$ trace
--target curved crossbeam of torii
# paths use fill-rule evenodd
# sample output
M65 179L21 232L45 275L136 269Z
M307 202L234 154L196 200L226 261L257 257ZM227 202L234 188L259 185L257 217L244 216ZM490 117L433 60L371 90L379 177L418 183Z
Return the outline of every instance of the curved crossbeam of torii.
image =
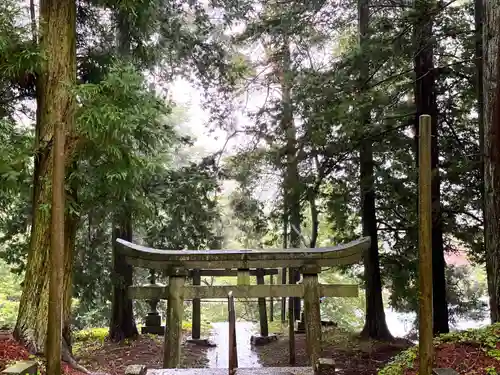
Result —
M190 269L243 269L283 267L300 267L305 266L330 267L340 265L354 264L360 261L365 250L369 248L371 242L370 237L364 237L357 240L344 244L332 247L287 249L254 249L232 250L159 250L135 244L121 239L116 240L122 245L119 251L126 256L128 263L137 267L166 270L179 268Z

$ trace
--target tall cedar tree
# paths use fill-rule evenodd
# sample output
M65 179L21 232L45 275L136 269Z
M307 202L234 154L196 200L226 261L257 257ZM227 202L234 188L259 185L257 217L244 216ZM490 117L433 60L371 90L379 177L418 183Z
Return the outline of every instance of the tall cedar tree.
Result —
M45 65L42 71L44 95L53 99L45 102L46 107L41 110L43 116L41 120L53 126L53 165L52 184L51 233L50 274L48 320L47 345L46 351L47 365L47 375L60 375L61 369L62 311L64 292L61 287L64 276L65 240L64 226L65 196L64 190L65 182L65 133L66 123L71 129L75 121L75 108L71 90L76 81L76 4L74 0L64 0L57 7L54 0L49 0L41 3L41 17L43 23L45 42L42 46L43 55L47 58ZM54 48L60 49L59 60L54 60ZM58 29L59 24L63 25L63 30Z
M500 84L497 83L500 78L500 3L487 0L484 4L484 28L483 32L484 54L483 62L484 112L484 174L485 196L485 240L487 260L488 278L488 286L490 301L491 321L496 322L500 321Z
M292 229L290 232L290 244L292 248L297 248L301 247L300 231L301 225L300 185L298 167L297 146L296 131L293 116L293 111L291 93L293 82L291 64L290 43L286 28L283 28L281 51L281 64L279 74L282 95L281 102L282 108L281 129L286 138L286 168L284 182L285 187L284 192L285 207L289 210L288 213ZM300 317L301 302L299 298L289 298L290 303L294 304L294 319L298 320ZM300 277L296 269L290 269L289 276L289 283L296 283Z
M360 179L361 201L363 235L371 237L371 245L364 257L364 277L366 285L366 312L365 325L360 335L380 340L391 340L392 336L387 325L383 305L378 244L377 223L375 201L373 147L371 137L367 136L361 141L360 154ZM358 0L359 41L362 54L360 60L360 76L359 89L362 94L369 76L369 67L367 49L369 41L369 0ZM364 107L360 112L361 125L364 132L370 129L371 116L370 109Z
M118 247L120 246L116 241L119 237L132 242L132 212L130 206L131 200L125 197L124 202L124 212L118 211L114 221L112 250L113 254L113 283L112 306L109 334L110 339L114 341L120 341L124 339L137 337L138 333L133 313L133 304L127 293L128 286L131 286L133 282L133 267L126 262L125 258L119 251ZM127 14L122 11L117 11L117 17L118 51L120 57L126 60L130 60L130 27Z
M67 210L64 215L64 192L61 186L65 168L71 163L73 151L76 145L76 137L72 136L74 129L74 104L70 91L76 80L76 6L74 0L41 0L40 5L40 43L43 61L37 84L37 117L35 146L36 146L32 216L31 237L24 283L14 335L35 352L45 352L48 333L49 299L49 285L52 284L51 301L56 304L50 309L51 319L50 348L48 370L50 374L60 374L60 348L59 344L62 313L64 341L63 346L63 357L69 361L69 344L68 339L70 315L72 256L71 252L73 247L76 220ZM51 199L52 195L51 180L54 184L54 207L53 230L51 226ZM53 255L54 267L52 272L46 272L50 268L51 238L54 238L53 247L55 251ZM53 169L52 160L56 161L57 171ZM55 273L53 281L49 282L52 273Z
M425 0L416 0L415 5L415 13L414 38L415 46L414 51L416 51L414 65L416 79L415 84L415 102L416 106L415 133L418 145L419 119L422 114L429 114L432 120L431 129L432 142L431 147L432 191L432 242L433 306L433 324L434 334L445 333L449 332L444 253L443 234L443 225L441 213L439 165L438 132L438 113L436 97L434 58L434 40L432 32L433 20L437 5L433 1ZM417 165L418 163L418 146L417 148Z

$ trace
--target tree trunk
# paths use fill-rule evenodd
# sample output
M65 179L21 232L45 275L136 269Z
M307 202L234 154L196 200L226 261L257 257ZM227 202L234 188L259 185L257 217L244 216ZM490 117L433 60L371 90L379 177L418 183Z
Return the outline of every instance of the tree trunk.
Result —
M432 267L433 283L433 327L435 335L449 332L445 270L446 266L444 256L442 215L441 214L439 164L437 104L435 89L435 72L433 58L434 45L432 43L433 12L436 5L432 0L416 0L415 9L418 16L414 29L415 48L416 54L414 64L416 76L415 91L416 117L415 121L416 137L418 144L418 125L420 115L427 114L431 116L432 120L431 136L432 134L431 155L432 181L431 185L432 193ZM418 164L418 150L417 152L417 166Z
M33 206L30 242L27 265L14 336L35 353L45 353L47 336L49 309L49 281L51 273L46 271L50 268L51 206L51 183L53 172L53 148L54 128L64 124L66 135L72 134L74 127L74 112L73 101L66 85L76 82L76 13L75 2L71 0L60 1L45 0L40 2L41 36L41 50L45 52L46 59L37 83L37 106L36 153L34 177ZM72 243L75 235L74 231L65 233L67 237L63 237L62 252L64 270L60 275L59 287L64 301L61 314L63 322L69 323L71 316L71 281ZM71 137L63 146L66 166L72 161L74 142ZM73 225L68 227L70 218L66 212L64 226L73 229ZM65 326L62 331L68 336L69 326ZM58 369L51 366L50 370L53 374ZM67 352L69 348L65 344L62 349Z
M366 309L365 324L361 336L379 340L391 340L392 336L387 326L382 296L382 287L379 260L378 239L375 200L373 146L369 136L362 139L360 151L360 186L363 235L371 237L371 246L366 252L364 258L364 273L366 297ZM365 53L360 64L360 92L365 91L365 83L369 75L369 66L366 48L369 44L369 0L358 0L359 40L361 51ZM370 110L366 109L361 112L361 123L363 132L370 129L371 117Z
M114 341L121 341L127 338L135 338L138 334L138 332L133 314L133 303L128 297L127 288L133 284L133 267L127 264L124 257L117 251L119 245L115 242L118 237L132 242L132 214L130 210L130 200L127 196L125 199L125 212L123 217L117 217L115 221L116 227L113 228L113 241L112 245L113 253L113 283L112 312L109 335L110 339ZM130 27L126 13L119 11L117 15L117 22L118 52L121 57L126 60L130 60Z
M118 251L119 244L115 241L118 237L132 242L132 227L129 213L128 213L114 223L112 244L113 250L113 266L112 275L113 284L112 307L112 313L110 323L109 338L113 341L119 342L127 338L135 338L138 334L138 332L133 314L133 306L132 302L128 297L127 288L132 285L133 279L133 267L126 263L125 257Z
M484 54L483 60L484 114L484 165L485 199L485 237L487 268L489 276L488 281L488 287L490 302L491 322L500 322L500 86L497 82L500 77L500 4L488 1L484 3L484 28L483 32Z
M290 44L287 35L283 34L283 43L281 49L281 53L282 60L281 71L282 111L281 127L286 139L286 155L285 190L290 225L298 230L290 230L290 245L293 249L301 247L301 241L299 232L301 227L301 206L300 201L301 197L299 172L298 171L296 130L293 118L293 110L291 97L291 93L293 78L291 68ZM300 317L301 303L300 298L293 298L295 319L298 320ZM290 269L291 278L288 279L296 284L300 279L300 275L296 269Z
M480 170L480 182L481 186L480 190L481 198L481 203L483 226L483 245L485 252L488 247L486 243L487 236L485 230L486 215L485 204L485 166L484 162L485 158L485 152L484 105L483 97L484 97L483 81L484 77L483 70L483 29L484 13L483 0L475 0L474 4L475 22L475 37L476 41L475 46L476 85L478 121L479 145L480 154L479 158ZM486 260L486 269L488 289L494 277L490 266L490 263ZM490 318L491 316L491 309L490 311Z

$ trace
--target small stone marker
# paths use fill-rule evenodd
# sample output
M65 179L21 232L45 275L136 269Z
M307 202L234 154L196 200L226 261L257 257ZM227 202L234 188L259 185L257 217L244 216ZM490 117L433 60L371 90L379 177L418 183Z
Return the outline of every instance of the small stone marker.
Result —
M278 340L278 338L275 334L271 334L267 336L255 335L251 336L251 345L256 346L262 346Z
M13 365L8 367L1 372L2 375L6 374L13 375L37 375L37 363L34 361L18 361Z
M125 371L125 375L146 375L147 370L147 366L143 365L130 365L126 367Z
M329 358L319 358L315 368L315 374L321 374L328 370L330 370L330 371L335 368L335 363L333 359Z
M435 375L459 375L459 373L453 369L449 368L434 368L432 374Z
M216 347L217 345L215 343L208 339L204 339L198 338L200 339L191 338L186 340L188 343L193 344L198 346L207 347Z

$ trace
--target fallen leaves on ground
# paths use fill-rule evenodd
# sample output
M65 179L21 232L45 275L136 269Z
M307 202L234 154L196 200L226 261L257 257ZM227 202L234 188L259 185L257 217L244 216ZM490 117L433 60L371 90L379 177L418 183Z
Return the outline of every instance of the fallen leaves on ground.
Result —
M101 373L107 373L113 375L123 375L126 367L134 364L141 365L145 365L149 368L160 368L163 360L163 337L155 337L147 335L140 336L135 340L128 340L122 343L104 342L99 345L83 345L77 354L77 359L80 364L89 370ZM186 343L181 348L182 355L181 362L181 367L192 367L201 368L207 365L206 352L207 348Z
M476 375L493 374L497 374L500 370L500 361L488 355L484 348L479 345L471 343L444 343L435 347L435 353L434 368L452 368L460 374ZM419 367L418 365L419 359L417 355L414 363L414 367L405 371L404 375L417 375Z
M0 372L2 371L11 364L16 361L29 359L30 355L26 348L21 345L11 337L5 335L5 336L0 337Z
M44 359L31 354L29 352L26 348L14 339L10 334L2 333L0 336L0 372L17 361L24 360L32 360L39 363L40 374L43 375L45 371L45 366ZM68 364L64 363L62 365L62 373L65 375L83 375L82 373L72 368Z
M348 334L340 329L332 328L323 332L324 341L322 357L334 359L336 367L327 374L357 375L372 375L377 374L377 370L381 368L392 359L395 355L408 348L410 344L407 340L397 339L389 343L363 340L352 334ZM289 342L288 337L283 335L276 341L264 346L256 348L263 365L266 367L280 367L289 366ZM305 334L295 334L295 340L296 366L308 366L308 361L306 342Z

